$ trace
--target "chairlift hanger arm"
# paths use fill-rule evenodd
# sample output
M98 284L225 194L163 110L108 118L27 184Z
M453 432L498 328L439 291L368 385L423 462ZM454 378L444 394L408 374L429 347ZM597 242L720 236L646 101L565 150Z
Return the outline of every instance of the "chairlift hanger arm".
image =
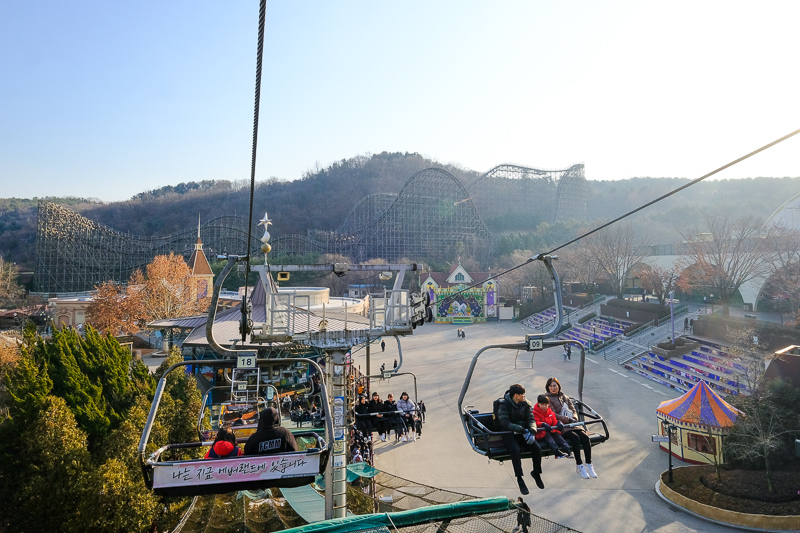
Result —
M228 255L228 262L218 276L213 289L206 325L206 337L209 344L214 351L222 355L228 354L234 356L240 353L253 353L253 349L242 350L228 349L221 346L214 337L213 333L213 329L219 298L219 293L224 282L235 264L240 261L246 261L249 259L245 256ZM242 312L246 313L246 306L243 299L242 308ZM248 318L244 316L245 321Z

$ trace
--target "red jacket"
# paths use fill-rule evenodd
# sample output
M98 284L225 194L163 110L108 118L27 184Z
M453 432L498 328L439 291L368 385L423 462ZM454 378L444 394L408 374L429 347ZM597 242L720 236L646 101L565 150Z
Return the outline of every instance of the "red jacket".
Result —
M555 414L549 406L548 406L546 411L542 411L538 403L534 405L533 413L537 428L541 428L537 432L535 437L538 441L544 438L546 431L543 427L543 424L549 424L552 428L552 433L557 434L561 434L556 428L558 420Z

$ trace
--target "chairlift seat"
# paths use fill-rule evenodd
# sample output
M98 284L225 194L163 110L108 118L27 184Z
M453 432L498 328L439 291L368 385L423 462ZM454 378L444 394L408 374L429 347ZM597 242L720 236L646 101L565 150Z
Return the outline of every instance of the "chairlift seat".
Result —
M293 432L299 445L303 440L314 443L314 447L292 452L267 455L254 455L225 458L166 461L159 460L165 451L172 449L209 446L211 442L199 442L164 446L152 454L144 466L146 484L158 495L173 497L218 494L244 490L256 490L274 487L282 488L303 486L314 482L316 476L325 469L330 450L324 439L314 432ZM243 442L247 439L236 439Z
M492 413L480 413L475 410L465 409L463 416L466 420L470 435L477 449L481 451L490 459L500 461L506 461L511 459L510 455L501 436L510 432L502 430L497 423ZM593 447L608 440L608 433L605 421L601 418L594 420L587 420L585 430ZM603 428L603 433L594 432L589 429L591 425L600 423ZM542 457L552 456L554 452L548 448L542 448ZM521 458L530 458L532 453L523 449L521 454Z

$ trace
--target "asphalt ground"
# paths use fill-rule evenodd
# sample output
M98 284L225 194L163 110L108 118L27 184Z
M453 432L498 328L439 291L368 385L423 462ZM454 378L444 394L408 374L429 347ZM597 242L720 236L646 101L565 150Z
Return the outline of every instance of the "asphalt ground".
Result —
M657 431L656 409L659 403L680 394L627 371L612 362L587 354L583 399L608 421L610 440L593 448L593 462L599 478L584 480L576 474L574 459L543 459L544 490L539 490L529 475L525 478L531 493L524 497L534 514L583 532L660 533L732 531L732 529L698 519L664 503L653 490L661 472L668 468L668 455L650 440ZM502 464L474 452L468 443L456 405L470 362L478 350L488 345L523 341L530 329L511 321L462 326L467 338L460 341L456 336L457 325L429 324L417 328L412 336L400 339L403 358L399 371L416 374L419 398L427 405L427 417L420 440L404 443L391 439L375 443L375 466L383 471L418 483L480 497L503 496L514 499L520 496L510 461ZM577 396L580 352L573 349L571 361L564 362L560 346L535 353L532 364L532 352L492 349L480 356L464 403L489 413L493 400L501 396L513 382L526 386L526 397L533 402L543 392L547 377L557 376L566 395ZM397 400L404 390L414 399L412 376L398 376L388 380L372 380L372 390L380 392L382 400L391 391ZM390 369L399 351L394 339L386 338L386 352L372 349L371 368L375 375L382 362ZM354 363L366 371L365 350L355 353ZM531 460L522 461L525 472L531 471ZM672 459L675 467L684 465L681 461Z

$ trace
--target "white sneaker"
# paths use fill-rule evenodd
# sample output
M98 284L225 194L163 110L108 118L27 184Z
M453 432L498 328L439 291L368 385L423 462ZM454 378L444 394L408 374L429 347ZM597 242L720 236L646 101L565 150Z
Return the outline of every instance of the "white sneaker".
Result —
M598 477L591 463L587 463L583 466L585 466L586 470L590 477L594 478Z
M412 436L412 441L415 442L416 442L417 438L417 436L418 435L414 434Z
M403 442L407 442L408 440L404 434L402 437L401 435L400 441Z
M579 464L581 465L576 465L576 471L581 478L585 479L589 479L590 477L585 465L583 464Z

